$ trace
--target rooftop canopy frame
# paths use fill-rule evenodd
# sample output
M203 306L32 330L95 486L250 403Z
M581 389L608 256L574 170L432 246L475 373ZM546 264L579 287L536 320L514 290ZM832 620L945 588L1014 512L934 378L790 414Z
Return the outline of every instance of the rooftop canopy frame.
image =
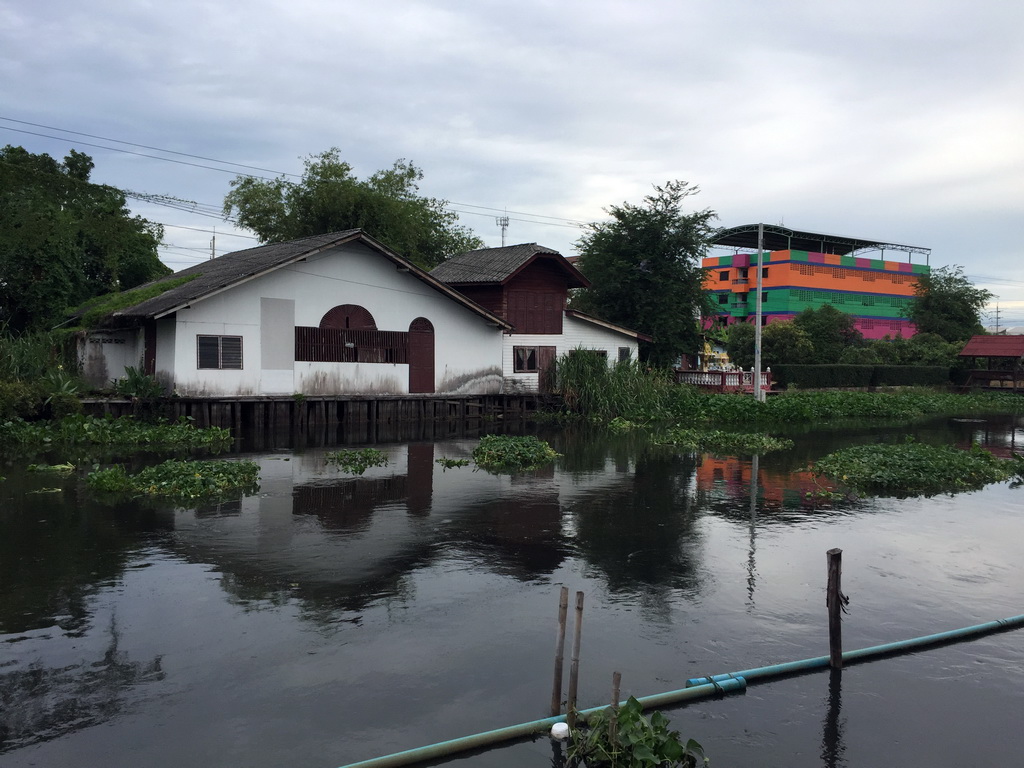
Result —
M796 250L827 254L847 255L865 251L896 251L906 253L908 261L912 261L914 255L923 256L927 265L930 254L930 248L872 240L796 230L779 225L763 225L763 246L767 251ZM758 246L758 223L717 230L710 239L710 245L756 250Z

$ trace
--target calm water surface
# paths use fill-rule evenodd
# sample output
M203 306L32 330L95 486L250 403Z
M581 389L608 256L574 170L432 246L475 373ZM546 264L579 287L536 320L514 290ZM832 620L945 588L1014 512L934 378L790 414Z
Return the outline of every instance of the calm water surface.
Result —
M843 589L852 600L844 626L845 647L859 648L1024 613L1024 491L1004 484L953 497L825 503L806 500L815 483L803 467L820 455L852 443L900 440L910 431L927 441L969 444L973 438L1005 454L1024 439L1023 423L1006 417L977 421L942 419L911 428L851 425L797 434L794 451L752 459L673 455L633 440L564 433L546 435L563 455L554 468L518 478L464 469L442 470L435 459L468 457L475 439L381 445L391 463L354 478L324 464L323 449L281 450L250 455L261 464L261 493L239 501L191 509L137 503L105 504L74 479L28 472L16 462L0 472L0 646L0 766L303 766L325 768L547 716L559 586L586 592L579 695L582 707L606 703L613 670L623 674L623 694L644 695L682 688L687 678L826 654L825 550L844 549ZM1024 765L1024 630L846 668L840 678L821 672L753 686L743 694L669 710L673 726L703 743L715 766L904 766ZM466 766L552 766L552 744L540 737L452 761Z

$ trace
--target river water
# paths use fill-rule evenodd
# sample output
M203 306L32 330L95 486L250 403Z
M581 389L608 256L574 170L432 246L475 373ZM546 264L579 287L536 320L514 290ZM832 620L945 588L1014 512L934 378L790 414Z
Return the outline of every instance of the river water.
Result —
M79 478L25 472L24 462L7 462L0 485L0 766L221 766L326 768L546 716L551 690L559 587L585 592L579 701L584 708L609 701L612 672L621 671L623 697L684 688L686 679L827 654L826 550L843 549L843 590L851 599L843 629L848 650L1024 614L1024 490L1002 484L951 497L823 502L805 496L816 487L807 462L846 444L905 439L968 444L975 439L1005 454L1024 439L1024 422L1001 416L978 421L941 418L906 428L852 424L800 431L793 451L754 458L677 455L627 437L565 432L543 434L563 455L552 468L523 476L496 476L467 467L443 470L436 459L469 457L475 439L378 445L390 463L356 478L324 464L324 449L280 449L247 455L261 464L261 492L243 500L186 509L144 502L109 504L87 492ZM702 742L714 766L751 767L1021 765L1024 760L1024 629L846 668L839 677L823 671L750 686L745 693L666 710L675 728ZM459 765L548 768L554 761L551 742L539 737L463 757Z

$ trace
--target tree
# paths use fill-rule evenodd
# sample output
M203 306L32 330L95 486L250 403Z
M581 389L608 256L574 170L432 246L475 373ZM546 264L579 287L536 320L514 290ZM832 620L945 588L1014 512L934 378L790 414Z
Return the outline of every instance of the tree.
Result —
M817 309L808 308L799 313L793 320L794 325L805 332L813 347L813 353L806 362L814 364L836 364L847 347L861 347L864 342L862 334L856 329L853 317L836 309L828 303Z
M641 346L641 356L654 365L665 366L673 364L682 354L695 352L699 344L698 315L710 312L709 300L702 287L704 271L699 264L712 230L710 223L717 216L711 209L686 213L680 209L683 201L700 190L684 181L670 181L663 187L655 186L655 194L645 197L643 207L627 203L607 209L612 221L590 224L576 245L580 253L578 266L593 285L574 297L573 306L609 321L650 335L655 341Z
M130 288L170 272L158 259L157 248L162 238L162 226L130 214L123 193L112 187L91 183L88 179L95 164L89 156L72 149L62 163L46 154L32 154L21 147L7 146L0 150L0 323L17 332L51 328L61 322L67 309L97 295Z
M781 364L805 364L810 362L814 353L813 345L807 333L792 322L777 321L762 328L762 366L766 368ZM729 327L727 335L726 350L732 363L747 370L753 367L755 361L754 348L756 327L750 323L738 323Z
M967 278L960 266L938 268L919 276L915 288L915 295L906 314L917 326L918 332L935 334L948 342L965 342L973 335L985 333L980 321L981 310L993 296L991 292L975 287Z
M278 242L349 229L360 228L406 258L424 268L429 268L456 254L482 247L483 243L469 230L457 224L457 214L446 209L447 201L420 196L418 185L424 174L419 168L403 159L363 180L353 175L351 166L340 159L340 152L336 147L305 159L302 181L296 183L281 177L270 181L242 175L231 181L232 189L224 199L224 216L236 215L238 224L254 232L262 242Z

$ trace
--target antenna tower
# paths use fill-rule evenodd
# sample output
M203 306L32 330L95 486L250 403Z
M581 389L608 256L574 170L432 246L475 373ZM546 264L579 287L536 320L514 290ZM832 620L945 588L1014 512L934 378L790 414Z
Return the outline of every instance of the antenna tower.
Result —
M500 217L496 217L496 224L501 228L502 234L501 244L504 248L506 244L506 233L509 226L510 218L506 215Z

